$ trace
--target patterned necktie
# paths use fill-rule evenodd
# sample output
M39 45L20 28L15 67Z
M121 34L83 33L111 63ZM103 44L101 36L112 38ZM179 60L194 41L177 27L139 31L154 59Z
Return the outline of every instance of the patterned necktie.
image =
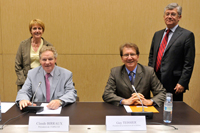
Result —
M160 69L161 65L161 62L163 55L164 52L168 41L168 37L170 30L169 28L167 31L167 32L164 37L161 44L160 45L157 57L156 66L156 72Z
M134 74L133 72L132 72L130 72L131 78L131 84L134 85L134 79L135 81Z
M48 77L49 79L50 75L48 72L45 76L46 88L46 102L50 102L50 83Z

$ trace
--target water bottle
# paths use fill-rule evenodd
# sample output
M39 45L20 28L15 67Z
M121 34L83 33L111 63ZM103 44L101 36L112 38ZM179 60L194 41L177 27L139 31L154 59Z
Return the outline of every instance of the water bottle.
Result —
M170 93L167 93L166 95L166 99L164 103L163 117L163 121L166 123L171 123L172 119L172 115L173 105L173 97L171 96L174 96Z
M2 120L1 109L1 96L0 99L0 122Z

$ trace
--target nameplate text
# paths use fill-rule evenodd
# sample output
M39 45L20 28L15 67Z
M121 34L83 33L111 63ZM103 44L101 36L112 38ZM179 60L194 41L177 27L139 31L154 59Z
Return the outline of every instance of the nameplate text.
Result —
M117 131L125 131L142 130L146 130L146 120L145 116L106 116L106 130Z
M27 130L32 131L52 131L50 132L57 131L55 132L60 131L69 131L69 117L63 117L57 116L59 117L45 116L30 116L29 119L29 129Z

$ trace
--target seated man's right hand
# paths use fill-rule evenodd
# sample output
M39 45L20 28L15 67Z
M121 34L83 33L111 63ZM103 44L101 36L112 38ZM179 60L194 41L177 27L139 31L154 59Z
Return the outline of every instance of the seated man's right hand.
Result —
M137 97L137 93L133 93L131 97L128 99L123 99L122 102L123 105L141 105L140 99L143 99L144 99L144 96L140 93L139 92ZM139 100L138 95L140 98Z
M21 110L26 107L30 105L31 105L33 104L28 100L21 100L19 103L20 110ZM32 105L34 106L36 106L36 104Z
M139 96L141 100L142 99L144 98L144 95L140 93L133 93L132 96L133 97L138 97ZM138 94L138 96L136 95Z
M132 97L134 96L130 97L129 99L123 99L121 103L121 104L126 105L137 105L139 99L137 98L139 97Z
M132 97L136 97L140 96L138 97L140 97L140 98L142 102L141 104L140 100L136 102L139 102L136 104L141 105L143 102L143 104L149 106L147 105L152 105L154 103L150 100L149 99L145 99L145 97L140 93L138 93L138 95L139 96L137 96L136 92L135 94L134 92L132 95Z

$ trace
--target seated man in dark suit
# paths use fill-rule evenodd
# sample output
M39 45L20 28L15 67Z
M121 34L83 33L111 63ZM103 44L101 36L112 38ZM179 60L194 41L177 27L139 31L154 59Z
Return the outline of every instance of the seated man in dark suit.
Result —
M103 96L102 96L104 101L110 103L117 105L136 105L141 104L141 103L138 97L134 91L132 87L132 85L134 85L136 90L144 105L152 105L154 104L160 106L162 105L165 99L166 90L165 89L156 76L153 68L146 66L144 66L138 63L139 57L139 48L134 44L130 43L126 43L120 47L120 54L122 61L124 65L112 68L111 71L107 84L105 88ZM150 90L153 94L154 96L152 99L150 96Z
M31 70L29 70L27 78L24 85L23 85L22 89L19 90L16 99L16 103L18 103L21 111L23 108L32 104L30 101L35 93L34 103L35 102L48 102L50 103L46 106L50 109L56 109L60 106L64 106L68 104L72 103L76 101L77 93L73 85L72 74L69 70L56 66L57 53L54 47L50 46L43 46L41 49L39 54L41 66L38 67ZM36 90L37 88L37 92L36 94ZM38 84L41 83L41 85Z

